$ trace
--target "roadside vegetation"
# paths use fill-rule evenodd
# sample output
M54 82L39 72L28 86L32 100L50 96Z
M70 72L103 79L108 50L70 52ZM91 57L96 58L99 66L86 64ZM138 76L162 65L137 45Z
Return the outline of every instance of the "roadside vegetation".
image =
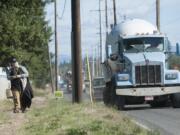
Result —
M139 127L133 123L132 123L130 119L122 115L116 110L113 108L107 108L102 104L98 104L92 105L89 103L77 104L73 104L62 99L48 98L48 101L45 107L34 107L33 110L26 113L26 117L28 118L28 123L25 124L21 129L21 134L32 135L155 135L159 133L151 132L147 131Z
M1 0L0 3L0 41L0 66L5 67L9 66L9 62L12 57L16 57L19 62L23 65L27 67L27 68L30 73L30 79L33 80L33 84L37 87L43 87L50 80L49 69L48 53L48 46L52 33L51 27L48 26L48 21L45 20L46 13L45 12L45 6L53 0L37 0L33 1L25 0Z
M180 56L175 55L171 55L168 61L169 61L170 68L172 69L176 69L180 70Z
M8 114L6 112L11 109L10 106L12 103L10 100L5 100L7 101L1 101L0 104L0 126L7 122L8 120Z
M154 131L150 132L138 126L131 121L131 119L127 118L114 108L105 107L102 103L91 104L87 101L81 104L73 104L65 99L57 99L49 94L49 90L44 90L36 89L35 93L35 97L33 100L32 108L25 113L15 114L12 113L12 109L13 103L9 100L0 102L0 132L7 132L7 135L15 134L24 135L159 135L159 133ZM16 127L14 131L8 130Z

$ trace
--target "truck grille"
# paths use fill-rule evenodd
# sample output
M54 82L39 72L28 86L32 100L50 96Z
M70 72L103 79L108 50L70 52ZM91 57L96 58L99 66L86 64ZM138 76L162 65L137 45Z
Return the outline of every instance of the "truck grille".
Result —
M135 71L136 85L156 85L161 84L161 66L159 65L145 65L141 66L135 66Z

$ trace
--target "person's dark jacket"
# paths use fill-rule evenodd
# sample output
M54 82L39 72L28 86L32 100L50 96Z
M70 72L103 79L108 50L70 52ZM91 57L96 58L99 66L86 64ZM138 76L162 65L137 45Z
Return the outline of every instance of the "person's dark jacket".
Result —
M27 77L27 82L25 88L21 94L21 107L24 109L28 107L29 109L30 107L32 102L32 98L34 97L32 88L30 84L29 80Z
M27 76L29 75L28 72L25 67L21 66L20 66L16 68L11 68L8 76L8 80L9 78L11 82L11 90L16 90L14 89L21 91L22 91L23 87L22 86L21 78L29 77Z

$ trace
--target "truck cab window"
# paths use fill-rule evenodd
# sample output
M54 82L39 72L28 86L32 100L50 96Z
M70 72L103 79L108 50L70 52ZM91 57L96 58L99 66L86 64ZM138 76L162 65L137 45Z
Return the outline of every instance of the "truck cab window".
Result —
M161 37L143 37L139 38L136 38L124 39L123 43L124 45L124 51L128 53L132 53L145 52L143 51L150 52L156 52L163 51L164 47L164 39Z

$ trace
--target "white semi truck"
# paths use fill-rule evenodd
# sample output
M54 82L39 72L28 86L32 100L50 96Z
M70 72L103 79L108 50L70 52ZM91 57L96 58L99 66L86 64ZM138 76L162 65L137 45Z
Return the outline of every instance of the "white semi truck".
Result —
M103 69L104 77L106 84L106 88L103 93L103 99L105 104L116 105L120 109L124 109L125 105L130 104L136 104L149 103L152 107L159 106L164 106L167 102L171 101L173 107L178 108L180 107L180 72L174 69L170 69L168 63L170 43L166 34L159 32L155 26L148 22L140 19L129 19L131 20L126 20L115 26L111 30L107 37L106 42L106 59L103 64Z

